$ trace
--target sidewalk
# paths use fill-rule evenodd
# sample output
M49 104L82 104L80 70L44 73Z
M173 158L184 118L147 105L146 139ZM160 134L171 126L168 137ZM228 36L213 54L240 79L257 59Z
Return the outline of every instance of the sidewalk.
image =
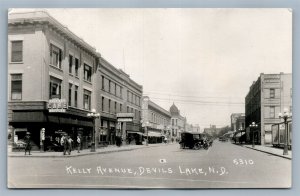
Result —
M292 151L290 150L288 151L288 155L283 155L283 149L281 148L276 148L272 146L267 146L255 145L254 149L252 146L253 145L241 145L247 148L255 150L266 153L281 157L292 160Z
M148 146L144 145L123 145L120 147L118 147L114 145L110 145L106 147L97 148L96 152L92 152L88 149L81 150L79 154L75 148L71 153L71 155L63 155L63 152L48 152L32 151L30 156L28 154L25 156L24 150L12 152L7 152L8 157L56 157L65 157L63 158L74 157L90 155L117 152L124 151L128 151L145 148L156 147L167 145L172 145L172 143L167 144L161 143L157 144L149 144Z

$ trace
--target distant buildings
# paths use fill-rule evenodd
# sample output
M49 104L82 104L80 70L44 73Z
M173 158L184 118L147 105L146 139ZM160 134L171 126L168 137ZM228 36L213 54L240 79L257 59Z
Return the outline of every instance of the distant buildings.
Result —
M173 103L174 104L170 107L171 121L171 136L173 139L180 138L180 133L186 130L186 118L180 115L180 112L176 105Z
M170 129L171 116L170 112L169 112L150 100L151 99L147 96L143 96L142 107L142 124L144 131L144 135L148 136L149 140L149 143L153 143L162 142L162 136L167 138L169 140L171 136ZM145 129L146 125L147 127L147 132Z
M282 73L278 74L264 74L262 73L256 81L251 85L248 93L245 99L245 117L246 129L247 138L252 142L252 131L254 131L254 139L256 144L260 144L264 145L271 144L272 140L272 133L271 128L272 124L281 122L281 119L279 119L278 114L286 109L292 112L292 74L286 74ZM259 127L255 130L250 130L249 125L253 122L257 123Z

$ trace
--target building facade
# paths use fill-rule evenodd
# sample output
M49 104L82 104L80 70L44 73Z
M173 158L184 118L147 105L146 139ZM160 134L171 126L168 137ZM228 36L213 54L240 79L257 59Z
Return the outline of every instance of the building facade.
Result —
M179 140L180 138L180 133L186 131L186 118L180 115L180 111L174 103L173 104L170 108L171 120L171 139L176 140L176 139Z
M232 114L231 115L231 131L235 132L239 130L244 130L245 128L245 114L243 113L234 113Z
M254 140L256 144L266 145L271 144L272 140L272 136L271 125L281 122L281 120L278 116L279 112L283 113L286 109L290 112L292 112L292 74L288 73L286 74L282 73L278 74L264 74L262 73L257 80L250 86L250 90L245 98L245 117L246 131L247 137L251 142L254 135ZM258 125L257 129L250 129L249 125L254 122Z
M103 58L100 59L99 79L98 83L101 84L99 91L101 92L100 99L97 101L102 104L98 106L98 110L101 111L101 118L99 134L99 141L106 141L111 144L115 144L115 137L117 133L121 131L120 123L119 126L117 118L118 113L131 113L133 117L133 121L124 123L124 130L126 130L126 138L132 137L139 141L138 136L141 135L141 113L142 91L142 86L138 84L131 79L128 74L119 69L117 69L106 60Z
M87 113L96 106L95 98L97 86L95 81L95 77L100 55L96 50L78 37L45 12L40 11L36 12L18 13L9 14L8 25L8 113L9 132L13 135L14 140L22 139L27 131L31 132L34 146L40 147L40 130L46 127L46 134L45 143L54 141L59 136L61 132L65 132L75 139L77 134L81 134L86 148L91 141L91 136L93 128L92 119L87 117Z
M148 96L144 96L143 98L142 107L142 121L144 129L144 134L148 137L149 143L161 143L164 138L170 139L171 134L170 129L171 116L170 112L169 112L160 106L150 100Z

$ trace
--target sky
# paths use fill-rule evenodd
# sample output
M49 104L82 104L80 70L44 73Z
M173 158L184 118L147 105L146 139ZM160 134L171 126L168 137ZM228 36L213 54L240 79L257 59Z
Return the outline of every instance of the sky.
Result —
M202 129L211 125L223 126L230 125L230 114L235 113L241 113L245 112L244 100L251 84L258 78L260 73L292 73L292 12L288 9L197 9L193 8L187 9L113 9L103 8L101 9L46 9L53 17L91 45L108 61L116 67L124 70L135 81L143 86L144 95L148 95L153 102L168 110L173 103L179 108L181 114L187 118L187 122L193 124L199 124ZM19 9L14 11L25 11Z

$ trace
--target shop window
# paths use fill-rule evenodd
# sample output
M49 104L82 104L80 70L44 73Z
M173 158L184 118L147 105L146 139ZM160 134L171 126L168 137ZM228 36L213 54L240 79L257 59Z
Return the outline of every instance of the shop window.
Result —
M50 63L51 65L56 67L60 69L61 69L62 55L62 50L52 44L50 44Z
M89 110L91 109L91 92L87 90L84 90L83 101L84 109Z
M85 64L84 65L84 80L90 82L91 82L92 69L89 65Z
M12 74L11 77L11 100L21 100L22 98L22 74Z
M12 41L11 44L11 62L22 62L23 60L23 41Z
M56 78L52 77L50 77L50 84L49 97L50 99L55 98L59 98L60 100L61 96L61 85L62 81Z

